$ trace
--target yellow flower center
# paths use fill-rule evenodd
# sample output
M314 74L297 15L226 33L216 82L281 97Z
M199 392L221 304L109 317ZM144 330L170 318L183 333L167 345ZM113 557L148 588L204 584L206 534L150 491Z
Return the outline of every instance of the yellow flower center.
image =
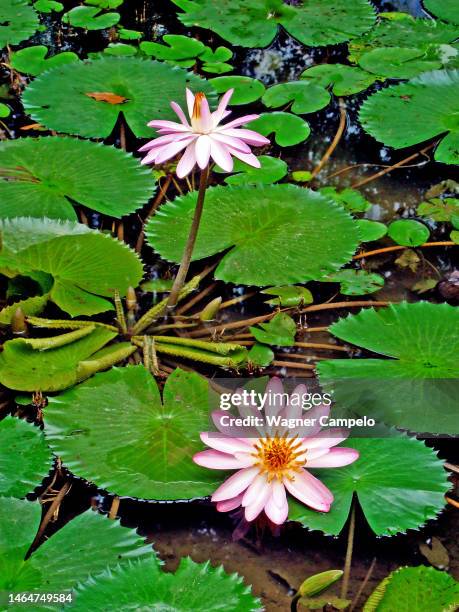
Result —
M202 101L207 98L203 92L198 92L197 94L196 92L193 108L192 118L193 120L197 120L201 118L201 107Z
M259 439L255 447L256 451L253 455L257 459L256 464L259 468L261 473L267 473L268 479L270 481L275 478L281 480L284 476L291 478L290 472L299 470L306 462L297 458L305 454L301 447L301 442L294 438L281 437L277 436Z

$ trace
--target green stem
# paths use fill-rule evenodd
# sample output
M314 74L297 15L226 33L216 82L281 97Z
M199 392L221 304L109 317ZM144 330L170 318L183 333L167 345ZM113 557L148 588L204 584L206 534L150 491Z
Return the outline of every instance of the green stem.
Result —
M184 284L189 268L194 247L196 240L202 214L209 173L209 168L208 166L201 171L197 201L194 216L185 248L177 275L174 282L167 304L168 308L172 309L176 305L181 290Z

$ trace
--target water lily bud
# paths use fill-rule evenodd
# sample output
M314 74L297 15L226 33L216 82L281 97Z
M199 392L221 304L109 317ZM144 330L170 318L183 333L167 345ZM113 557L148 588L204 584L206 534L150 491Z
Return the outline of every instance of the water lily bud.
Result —
M200 321L210 321L214 319L219 309L222 302L222 297L217 297L208 303L199 314Z
M137 302L136 293L133 287L129 287L127 290L126 299L126 306L129 311L134 310L137 306Z
M24 312L23 312L22 308L18 307L13 315L11 323L13 334L18 335L25 335L27 332L27 324L25 318Z
M343 574L343 570L330 570L316 574L306 579L299 588L298 593L303 597L311 597L321 592L340 579Z

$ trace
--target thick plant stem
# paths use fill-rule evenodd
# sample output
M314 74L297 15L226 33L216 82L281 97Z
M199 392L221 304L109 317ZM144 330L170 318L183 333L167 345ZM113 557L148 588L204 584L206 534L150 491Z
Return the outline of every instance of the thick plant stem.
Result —
M167 305L168 308L173 308L177 303L180 291L183 287L189 268L193 251L197 236L202 214L206 190L209 174L209 168L208 166L201 171L197 201L194 216L185 248L177 275L170 293Z
M347 596L352 561L353 547L354 543L355 523L355 500L353 500L350 519L349 526L346 554L344 568L343 579L341 587L341 592L340 597L344 600Z

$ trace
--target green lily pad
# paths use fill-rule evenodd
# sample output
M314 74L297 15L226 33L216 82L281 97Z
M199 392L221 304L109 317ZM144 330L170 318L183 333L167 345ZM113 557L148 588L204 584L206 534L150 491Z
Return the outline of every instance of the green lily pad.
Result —
M356 222L359 228L361 241L366 242L378 240L387 234L387 226L383 223L369 220L365 219L358 219Z
M277 296L264 302L272 306L292 307L299 306L306 304L311 304L313 301L313 297L310 291L304 287L292 285L286 285L284 286L270 287L261 291L261 294Z
M133 30L120 27L117 32L120 39L123 40L138 40L142 38L143 33L140 31Z
M229 175L225 179L225 183L232 185L272 184L280 180L286 176L288 172L287 164L282 159L264 155L260 155L258 159L261 165L260 168L255 168L239 160L235 159L233 169L234 174ZM225 172L216 167L215 172Z
M89 510L78 516L47 540L26 561L24 558L35 536L41 521L41 507L39 503L9 498L0 498L0 591L12 593L34 592L49 593L67 593L79 583L106 570L108 564L126 563L129 559L133 560L146 556L159 565L150 545L144 545L143 539L136 535L135 531L123 527L116 521L111 521ZM33 609L47 609L47 604L33 603Z
M124 0L85 0L85 4L96 6L101 8L102 9L115 9L122 5Z
M184 25L201 27L213 30L223 38L234 44L249 47L265 47L273 40L280 24L290 34L304 44L310 46L319 46L343 42L366 31L373 25L375 16L372 6L365 0L335 0L333 4L325 3L320 0L313 0L296 5L288 5L279 0L221 0L217 4L212 0L173 0L184 12L177 15Z
M63 4L54 0L37 0L33 5L34 9L41 13L48 14L54 12L61 12L64 8Z
M454 24L459 24L459 12L457 2L454 0L423 0L423 4L427 10L439 18L445 21L450 22Z
M144 168L130 155L114 147L66 137L44 137L40 138L25 138L0 142L0 164L2 169L0 175L0 217L32 216L76 220L77 216L71 203L78 203L116 218L132 213L145 204L153 193L155 182L150 171Z
M43 295L33 296L25 299L17 301L1 309L0 314L0 325L10 325L15 314L19 307L25 315L31 315L33 316L41 313L44 309L49 299L48 293Z
M422 75L406 83L384 89L369 97L362 106L360 112L360 120L364 129L376 139L396 149L414 145L440 135L447 134L435 151L434 157L438 161L450 164L459 163L459 71L434 71Z
M103 54L108 55L119 57L129 57L136 56L138 52L138 48L132 45L124 43L111 43L104 49ZM96 57L100 57L99 55Z
M340 191L331 186L320 188L319 192L331 198L337 203L342 205L345 209L351 213L360 213L368 211L373 205L358 191L351 188L346 188Z
M163 38L164 45L155 42L145 41L140 44L140 48L142 52L159 60L172 61L192 59L196 58L204 51L205 47L204 43L194 38L188 36L182 35L166 34Z
M401 220L393 221L388 227L388 235L398 244L405 246L414 247L425 243L429 239L430 232L426 225L417 221L408 219L403 219Z
M120 14L116 12L101 13L101 9L98 7L93 7L81 5L73 8L62 16L62 22L70 25L74 27L84 28L90 30L99 30L109 28L117 24L120 19Z
M226 47L222 46L217 47L214 52L210 47L206 46L204 52L200 54L199 58L202 63L202 71L217 74L222 74L233 70L233 66L232 66L226 62L231 59L233 55L232 51Z
M0 253L0 271L11 278L18 275L34 277L37 273L45 273L54 279L50 292L50 299L71 316L95 314L113 309L112 304L101 296L113 297L116 289L124 296L129 286L136 287L140 282L142 275L142 265L137 255L125 243L80 224L53 220L18 217L11 219L0 220L0 229L2 233L3 247Z
M258 327L250 327L250 332L257 341L263 344L279 346L293 346L295 342L296 328L296 323L290 316L285 313L280 312L266 323L260 323Z
M350 260L358 242L358 228L348 213L324 196L310 190L289 184L208 188L202 219L193 255L194 260L210 256L233 247L221 260L215 272L215 278L238 284L260 285L293 284L321 278L327 274L335 271ZM181 260L196 202L196 193L190 193L162 206L146 227L147 241L164 259L177 262Z
M250 128L265 136L269 135L275 133L275 142L282 147L295 145L305 141L309 136L311 131L308 123L300 117L296 115L279 111L279 112L262 113L259 118L250 123Z
M255 343L250 350L248 354L248 359L251 364L261 367L265 367L271 364L275 357L274 353L269 346L263 345L264 344Z
M80 611L107 609L125 609L129 608L151 610L172 609L176 612L187 612L201 610L205 601L205 609L209 612L221 611L223 606L232 612L257 612L261 610L261 602L251 594L251 589L245 585L241 577L236 574L227 575L222 566L212 567L209 562L198 564L188 557L181 559L178 569L173 573L161 571L156 560L147 558L122 565L78 586L74 593L76 600L69 606L69 610Z
M283 106L291 104L291 112L299 114L311 113L323 109L330 101L330 94L323 88L306 80L301 81L294 81L275 85L269 88L263 96L262 100L265 106L277 108Z
M129 356L136 348L129 343L119 343L103 348L109 341L116 337L117 333L101 327L88 326L74 331L49 338L32 339L26 338L18 338L5 342L3 351L0 355L0 380L3 385L9 388L22 391L56 391L68 388L90 376L101 369L105 369ZM43 347L43 342L47 342L49 346Z
M207 381L194 372L186 372L178 369L167 379L162 402L155 380L143 366L116 368L95 377L50 401L45 413L45 434L50 445L72 472L116 494L149 499L184 499L209 495L222 479L220 473L197 466L190 457L201 448L199 433L209 428L209 409L216 407L209 405L210 395Z
M459 583L451 576L432 567L419 566L417 567L403 567L393 572L378 585L363 607L363 612L391 612L395 609L399 612L423 612L427 609L431 612L451 612L459 607Z
M51 68L79 61L78 56L72 52L62 52L45 59L49 49L43 45L37 45L24 48L12 53L10 62L12 67L16 70L25 74L29 74L35 76Z
M238 105L251 103L261 98L265 91L265 86L261 81L245 76L238 76L225 76L212 78L209 82L218 94L222 94L232 88L235 89L230 101L230 105Z
M422 216L430 218L438 222L451 222L454 217L459 215L459 198L433 198L428 201L422 202L417 208L417 213Z
M423 72L438 69L442 67L442 62L437 59L429 59L426 55L423 49L415 48L393 47L383 48L375 48L365 53L360 57L359 62L360 66L367 71L385 77L407 79L414 77Z
M352 295L350 296L370 294L380 290L384 285L384 279L381 275L374 273L369 273L363 270L346 269L340 270L334 274L322 279L322 281L329 282L336 282L340 283L340 293L344 295Z
M315 472L319 479L331 490L335 498L329 513L320 513L312 510L293 499L289 499L289 520L300 522L303 526L313 530L319 530L331 535L336 535L341 532L347 520L354 494L357 498L370 527L376 535L392 535L405 532L409 529L418 529L442 510L445 504L444 496L450 487L442 462L436 457L436 453L422 442L401 433L386 431L386 437L376 438L351 438L345 441L346 447L354 448L360 452L359 459L348 466Z
M6 417L0 423L0 475L0 495L6 497L23 497L41 483L44 477L48 475L52 465L52 455L39 428L23 420L11 417Z
M368 415L380 421L417 432L448 433L456 434L458 430L457 413L457 396L459 389L459 309L445 303L435 304L426 302L410 303L402 302L380 310L368 309L342 319L330 327L331 333L342 340L390 358L384 359L377 355L371 358L326 360L320 362L317 367L322 385L332 390L339 410L355 412L360 415Z
M1 17L0 28L0 49L9 44L17 44L31 37L36 31L39 25L38 15L26 0L0 0L0 13Z
M189 87L195 91L202 91L213 100L213 89L206 81L177 67L172 67L166 63L146 60L135 57L107 57L59 67L44 73L27 86L23 95L23 103L27 112L37 121L53 130L88 137L106 138L110 135L121 112L131 129L137 137L152 137L155 133L146 124L153 119L176 120L176 116L170 107L170 101L173 100L185 106L185 88ZM125 101L113 104L103 100L97 100L87 94L102 93L114 94Z
M0 118L7 118L11 113L11 108L7 105L3 103L0 103Z
M300 79L306 79L319 86L330 89L337 96L346 96L355 94L365 90L377 80L377 77L372 75L357 67L340 64L320 64L306 69L301 75Z

